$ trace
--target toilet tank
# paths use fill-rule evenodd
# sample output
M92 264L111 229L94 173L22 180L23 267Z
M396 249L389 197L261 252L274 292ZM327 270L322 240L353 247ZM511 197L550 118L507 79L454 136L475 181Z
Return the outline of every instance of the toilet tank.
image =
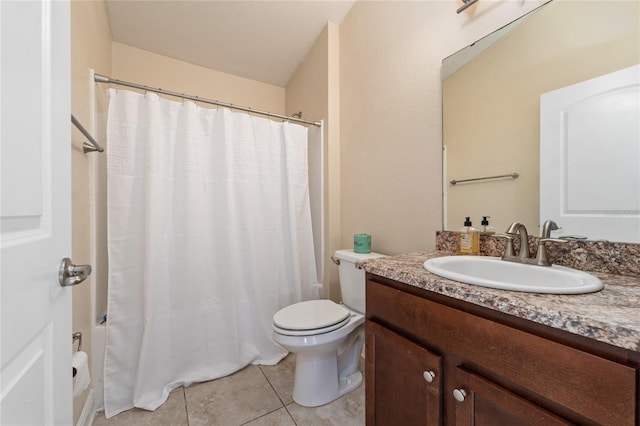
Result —
M372 252L366 254L356 253L351 249L344 249L335 252L335 256L339 261L339 278L342 297L342 302L348 307L361 313L365 313L365 271L361 269L357 269L355 265L357 261L383 257L384 255Z

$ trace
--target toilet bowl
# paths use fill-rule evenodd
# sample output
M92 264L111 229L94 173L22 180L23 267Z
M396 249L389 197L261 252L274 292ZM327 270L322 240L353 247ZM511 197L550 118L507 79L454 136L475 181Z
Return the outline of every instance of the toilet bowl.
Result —
M303 406L314 407L328 403L353 390L361 384L363 378L358 365L364 343L365 271L355 268L355 261L384 256L377 253L359 254L349 250L339 250L334 254L339 263L339 274L344 304L339 304L329 300L314 300L297 303L283 308L273 316L273 340L289 351L297 354L293 394L294 401Z

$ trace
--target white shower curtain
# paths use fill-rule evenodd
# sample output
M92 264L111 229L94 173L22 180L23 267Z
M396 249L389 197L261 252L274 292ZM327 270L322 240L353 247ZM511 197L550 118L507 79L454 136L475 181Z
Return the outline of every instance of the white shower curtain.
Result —
M166 400L170 391L180 385L222 377L250 364L276 364L287 352L271 340L272 315L282 307L298 301L317 298L316 274L310 212L307 164L307 129L303 126L264 119L222 109L206 109L189 102L173 102L151 94L143 95L120 89L111 89L107 130L109 295L104 377L105 410L107 418L132 407L154 410Z

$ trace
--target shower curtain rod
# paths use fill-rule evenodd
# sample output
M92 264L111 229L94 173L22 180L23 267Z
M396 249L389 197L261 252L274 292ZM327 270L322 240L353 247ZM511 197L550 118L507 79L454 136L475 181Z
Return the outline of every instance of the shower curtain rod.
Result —
M320 127L322 123L315 121L311 121L302 119L255 109L248 107L240 106L232 104L184 94L167 90L147 86L115 79L95 73L94 78L95 82L119 85L171 96L191 100L195 102L200 102L243 111L255 114L264 115L269 117L278 118L288 121Z

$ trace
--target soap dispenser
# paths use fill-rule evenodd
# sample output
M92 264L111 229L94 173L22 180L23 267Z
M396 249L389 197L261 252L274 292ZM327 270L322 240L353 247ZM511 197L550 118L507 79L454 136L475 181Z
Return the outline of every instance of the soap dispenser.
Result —
M473 227L471 222L470 217L466 217L464 225L460 230L458 236L458 254L465 255L479 255L479 234L477 229Z
M488 220L489 216L483 216L481 223L480 231L480 235L490 235L495 234L495 229L494 227L489 225L489 221Z

